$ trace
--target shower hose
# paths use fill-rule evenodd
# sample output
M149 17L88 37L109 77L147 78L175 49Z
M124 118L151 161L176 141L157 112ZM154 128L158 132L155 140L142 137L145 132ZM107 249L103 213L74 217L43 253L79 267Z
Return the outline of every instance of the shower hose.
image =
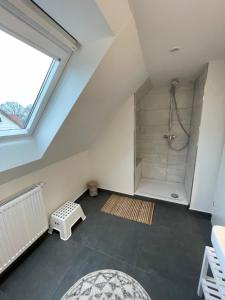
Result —
M185 128L182 122L179 114L177 102L176 97L176 86L172 84L171 86L170 93L172 103L174 104L176 116L177 116L177 119L180 126L186 135L187 136L187 140L185 144L180 148L177 148L172 145L172 140L170 139L168 139L168 146L173 150L178 152L181 151L187 147L189 143L190 135L186 129ZM171 118L171 114L170 112L170 116ZM170 119L170 123L171 125L171 121ZM172 105L171 108L172 110ZM170 127L169 130L171 129Z

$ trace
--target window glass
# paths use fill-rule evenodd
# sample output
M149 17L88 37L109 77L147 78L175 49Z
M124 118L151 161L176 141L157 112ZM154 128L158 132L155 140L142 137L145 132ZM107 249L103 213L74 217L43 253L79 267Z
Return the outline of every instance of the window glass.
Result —
M36 104L38 100L44 84L47 80L48 74L54 61L54 59L11 35L1 30L0 31L0 121L0 131L15 130L25 129Z

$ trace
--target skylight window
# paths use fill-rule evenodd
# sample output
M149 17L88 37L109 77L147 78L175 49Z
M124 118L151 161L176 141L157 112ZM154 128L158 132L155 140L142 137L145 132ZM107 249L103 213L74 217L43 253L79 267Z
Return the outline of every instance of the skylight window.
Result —
M24 129L28 128L29 121L36 112L35 107L41 104L37 102L42 101L41 94L48 80L49 75L54 64L55 59L47 55L33 47L9 34L1 30L0 31L0 116L1 120L0 125L0 133Z
M53 123L48 117L54 109L55 95L58 89L58 82L60 82L67 63L77 48L78 42L37 6L31 1L20 1L9 0L0 2L0 98L0 143L3 142L4 146L11 145L16 141L26 144L30 142L35 149L34 140L40 138L39 132L42 132L43 124L48 123Z

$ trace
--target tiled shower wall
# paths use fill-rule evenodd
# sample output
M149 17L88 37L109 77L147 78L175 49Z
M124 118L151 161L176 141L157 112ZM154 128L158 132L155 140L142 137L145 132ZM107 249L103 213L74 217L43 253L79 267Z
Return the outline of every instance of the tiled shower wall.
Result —
M201 116L203 100L204 90L207 74L207 68L197 80L196 79L194 91L193 109L191 121L190 126L190 139L188 147L187 160L187 165L185 179L185 187L187 194L188 199L192 198L191 197L192 185L194 175L195 163L197 151L199 132L199 128L201 120Z
M168 85L167 87L154 88L146 95L141 99L139 99L136 105L136 158L142 162L141 175L144 178L173 182L180 182L184 183L186 164L187 152L187 148L179 152L169 149L166 139L162 137L168 133L169 109L169 102L170 98ZM177 91L176 96L181 119L186 129L189 130L191 117L193 97L193 85L186 85L178 88ZM180 127L174 112L173 121L172 134L176 134L176 138L173 143L174 147L179 148L183 146L187 141L186 136Z

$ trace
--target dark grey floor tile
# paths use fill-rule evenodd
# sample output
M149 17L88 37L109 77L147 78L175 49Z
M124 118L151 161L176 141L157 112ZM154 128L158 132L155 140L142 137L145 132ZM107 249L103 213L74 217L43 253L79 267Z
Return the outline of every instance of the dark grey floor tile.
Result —
M10 299L4 292L0 290L0 300L10 300Z
M190 277L195 276L199 273L201 264L202 254L204 250L204 245L196 247L195 241L193 241L186 236L183 236L179 233L173 232L170 228L163 226L158 226L146 231L142 237L138 241L137 267L149 271L154 270L160 273L164 276L170 278L177 278L181 273L181 275L185 272L186 275ZM197 245L199 244L199 241L196 241Z
M79 266L84 263L87 255L86 250L82 245L76 243L72 240L65 242L59 239L58 235L53 235L48 238L25 259L9 276L6 281L2 282L1 288L12 300L16 299L30 299L34 300L39 299L45 300L50 299L67 272L70 270L72 264L76 263Z
M181 232L181 234L185 234L194 233L200 237L209 240L211 229L211 225L209 216L195 212L191 211L186 207L182 205L175 205L173 204L160 202L158 201L155 206L153 222L153 226L162 226L169 227L172 231L177 232Z
M139 268L135 268L133 272L129 274L138 281L145 289L150 296L152 300L161 300L163 299L170 300L177 299L173 297L174 295L174 286L173 282L164 277L155 271L153 270L149 273L144 271Z
M87 245L92 248L100 251L106 254L113 256L118 259L123 260L133 265L134 265L136 261L137 245L136 240L137 232L134 228L133 222L115 217L113 216L107 215L102 217L104 224L98 224L98 226L93 226L90 231L88 235Z
M62 278L76 257L83 251L83 247L81 245L77 244L71 239L67 241L62 241L59 237L59 233L52 233L47 240L38 247L37 251L34 252L32 257L38 264L43 266L43 268L50 270L56 274L60 274Z
M31 252L5 280L0 286L0 300L7 300L46 300L59 300L66 291L79 279L86 274L101 269L115 269L125 272L139 281L154 300L193 300L198 299L196 294L197 286L204 248L205 246L210 244L210 236L211 226L209 218L202 215L193 213L182 206L174 206L159 202L156 203L152 226L127 220L103 213L99 211L112 193L102 190L97 197L93 198L86 193L79 200L87 217L84 222L80 222L74 226L72 237L66 242L59 239L59 234L55 233L43 240L35 250Z
M141 229L147 226L147 225L142 224L121 218L106 214L100 211L101 205L98 211L89 216L83 223L74 228L74 233L72 237L74 241L80 242L89 247L93 249L99 250L104 253L129 263L132 265L136 265L136 257L138 244L137 243L137 239Z
M22 265L3 283L1 287L4 293L8 296L10 300L25 299L29 299L36 300L41 299L46 300L51 298L59 283L60 282L55 274L39 265L32 264L32 266L29 264Z

